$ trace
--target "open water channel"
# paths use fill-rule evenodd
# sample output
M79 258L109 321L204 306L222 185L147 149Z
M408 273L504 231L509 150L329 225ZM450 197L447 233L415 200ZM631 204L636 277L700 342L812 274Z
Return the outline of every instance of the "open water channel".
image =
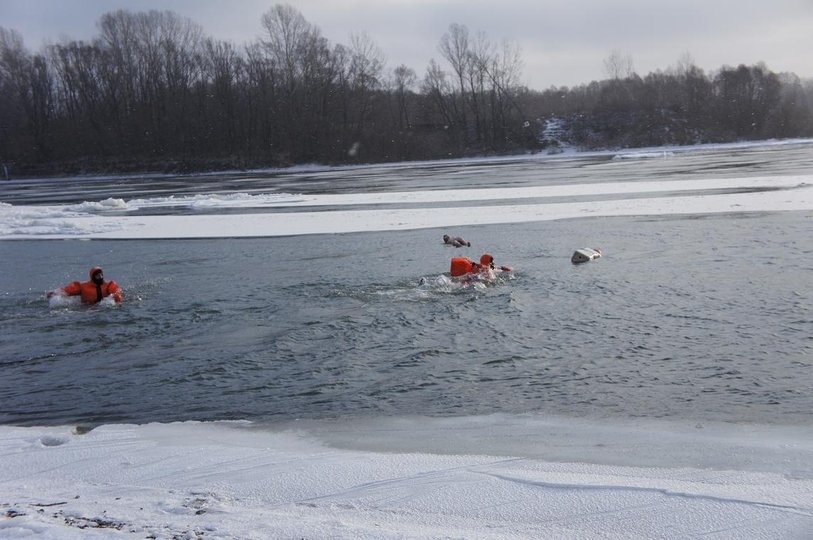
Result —
M268 238L128 241L32 240L0 241L0 423L24 425L230 419L270 420L392 415L446 416L533 412L587 418L658 418L810 425L813 395L813 214L789 212L578 219L507 225ZM0 201L17 205L204 193L214 190L342 193L670 179L809 174L813 157L810 145L696 151L642 160L612 160L610 156L561 157L544 160L441 164L182 178L121 178L22 182L0 185ZM126 301L118 307L49 307L43 292L84 276L91 265L99 265L125 289ZM449 287L436 280L454 255L477 257L486 250L516 272L490 287ZM604 258L578 267L569 262L574 247L601 247ZM464 234L474 245L456 250L440 243L442 233Z

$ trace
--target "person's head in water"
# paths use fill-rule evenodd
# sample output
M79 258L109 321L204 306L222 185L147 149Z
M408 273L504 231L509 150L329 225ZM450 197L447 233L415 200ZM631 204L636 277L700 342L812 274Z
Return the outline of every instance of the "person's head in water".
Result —
M102 269L98 267L95 267L90 270L89 275L90 275L90 279L95 285L100 285L104 282L104 278Z
M443 237L444 243L450 243L450 236L448 234L444 234Z
M494 268L494 259L492 255L488 253L484 253L480 258L480 265L487 267Z

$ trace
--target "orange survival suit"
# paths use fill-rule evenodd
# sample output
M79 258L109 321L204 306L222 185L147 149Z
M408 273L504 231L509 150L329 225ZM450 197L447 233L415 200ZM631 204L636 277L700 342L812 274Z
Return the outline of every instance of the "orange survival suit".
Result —
M479 271L479 266L468 258L466 257L455 257L451 259L450 271L451 277L459 277L471 273L475 273Z
M465 257L455 257L451 259L450 273L452 277L457 277L469 274L476 274L485 270L492 270L497 269L501 271L511 271L512 267L504 266L495 267L493 255L486 253L481 256L479 264Z
M102 269L98 267L92 267L89 272L90 280L82 283L75 281L61 288L61 292L69 296L80 295L82 303L92 304L100 302L105 297L112 295L116 303L121 302L122 298L121 290L115 281L104 281Z

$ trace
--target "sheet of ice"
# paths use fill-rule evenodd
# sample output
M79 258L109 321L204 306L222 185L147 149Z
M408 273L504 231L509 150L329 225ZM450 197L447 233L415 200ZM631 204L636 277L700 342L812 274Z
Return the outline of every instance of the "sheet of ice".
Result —
M709 442L690 433L668 435L658 459L668 464L670 447L680 455L683 445L696 448L696 457L712 454L724 438L746 447L761 461L789 459L806 467L796 475L750 469L734 470L700 466L656 467L546 460L517 453L489 454L495 439L490 432L500 418L379 420L370 425L341 424L340 431L360 448L341 448L324 444L318 426L261 427L247 423L197 423L101 426L83 435L69 427L0 427L0 538L258 538L694 538L809 538L813 531L813 452L809 434L755 427L732 427ZM455 425L473 440L482 437L481 452L466 455L391 448L385 451L363 450L363 439L398 441L425 436L436 443L456 436ZM634 448L625 438L657 440L664 433L621 426L613 437L604 426L599 441ZM547 436L540 431L536 449L544 454ZM567 423L552 423L548 436ZM525 431L539 429L532 421Z
M110 199L97 203L85 203L67 208L77 211L111 210L115 209L131 211L143 208L172 207L207 208L235 208L313 207L355 205L408 204L515 200L539 198L604 196L602 195L655 194L667 192L710 191L714 190L775 189L789 188L811 183L813 176L788 176L784 177L769 177L649 182L625 182L594 184L576 184L514 188L491 188L370 193L305 195L285 194L263 194L255 195L243 193L184 196L153 199L138 199L126 202L120 199Z
M286 236L295 235L412 229L525 222L583 217L813 210L813 175L675 181L584 184L519 188L305 196L284 194L264 195L241 194L168 198L127 202L117 199L67 206L13 206L0 203L0 238L88 238L125 239ZM143 206L171 206L244 207L300 206L295 212L271 212L228 214L137 216L127 215L127 211ZM444 207L410 208L386 206L408 204L442 203ZM343 205L378 205L364 210L340 210ZM576 202L556 202L556 197L582 197L586 200ZM473 201L483 202L478 206L459 204ZM318 206L330 206L331 210L315 211ZM596 200L590 198L613 196L620 198ZM505 204L505 200L515 200L516 204ZM122 215L109 214L120 210Z
M723 150L736 150L763 147L780 147L811 144L812 138L795 138L793 139L775 139L751 141L741 141L726 143L706 143L687 146L687 145L644 147L619 150L598 150L584 151L574 147L564 148L561 153L548 154L544 153L442 159L438 160L424 160L401 162L342 165L326 165L317 163L303 164L286 167L274 167L258 169L204 172L188 175L192 177L208 177L231 173L278 174L316 173L328 170L347 169L397 169L405 166L410 167L428 165L435 166L449 164L455 165L485 163L503 163L552 160L559 159L563 156L583 157L612 155L616 159L662 158L690 152L717 152ZM110 175L97 174L89 175L71 175L69 179L96 179L100 180L128 178L171 178L177 176L170 173L131 173ZM40 178L49 181L62 176ZM14 183L20 181L12 178L6 182ZM25 179L26 183L32 179Z

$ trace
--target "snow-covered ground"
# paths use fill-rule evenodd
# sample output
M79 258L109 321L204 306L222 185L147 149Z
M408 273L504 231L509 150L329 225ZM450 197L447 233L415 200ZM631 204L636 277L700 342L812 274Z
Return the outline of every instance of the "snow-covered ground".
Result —
M373 538L762 538L807 539L813 534L813 441L810 430L739 426L695 426L659 432L658 426L590 425L564 420L549 423L524 417L429 419L379 419L374 423L303 429L292 426L273 430L248 423L198 423L102 426L83 435L69 427L0 427L0 538ZM350 449L324 444L332 438ZM570 445L570 434L580 441L578 449ZM395 450L423 446L433 451ZM359 449L369 443L376 451Z

